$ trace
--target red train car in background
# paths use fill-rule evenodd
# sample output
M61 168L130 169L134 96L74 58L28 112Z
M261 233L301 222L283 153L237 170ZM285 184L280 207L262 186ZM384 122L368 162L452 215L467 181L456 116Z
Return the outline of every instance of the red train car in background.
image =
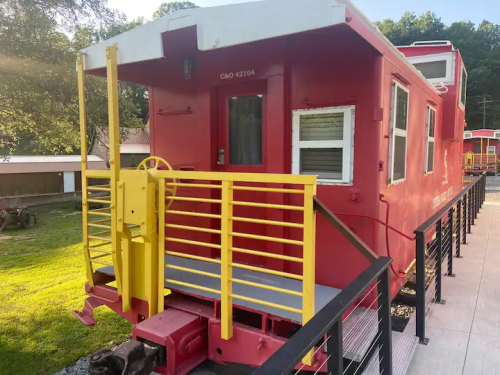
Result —
M395 48L349 0L322 0L292 1L277 0L180 11L85 49L85 74L106 75L105 47L116 43L118 54L118 79L149 86L151 154L167 160L174 170L189 171L317 175L317 197L378 255L393 257L391 288L393 296L402 288L408 268L416 257L412 232L461 189L462 154L467 74L459 52L446 42L428 42ZM346 288L369 264L341 234L333 230L322 217L316 222L315 283L331 291ZM208 332L210 352L217 361L259 365L269 356L267 352L247 352L242 338L229 340L218 355L214 348L220 348L220 329ZM237 255L242 263L294 274L301 272L299 266L275 259L265 261L249 253ZM296 256L293 244L263 244L248 236L239 242L241 247L287 256ZM192 243L170 243L168 250L198 256L207 251L190 247L194 241L211 242L213 236L184 231L183 237ZM240 223L246 232L258 235L296 239L292 230L269 226L263 228L251 222ZM300 324L300 320L268 310L249 307L248 327L270 315ZM213 294L170 285L175 292L204 300L218 300ZM204 220L217 232L218 225L204 219L188 217L174 218L167 217L173 224L192 226ZM294 214L283 212L268 214L255 213L260 219L281 221L292 220ZM283 193L277 199L262 191L261 200L277 204L293 203L294 199ZM178 202L184 211L197 212L201 206L199 202ZM281 335L277 324L261 335L265 338ZM218 253L211 251L211 258L217 259ZM170 229L175 236L182 232Z

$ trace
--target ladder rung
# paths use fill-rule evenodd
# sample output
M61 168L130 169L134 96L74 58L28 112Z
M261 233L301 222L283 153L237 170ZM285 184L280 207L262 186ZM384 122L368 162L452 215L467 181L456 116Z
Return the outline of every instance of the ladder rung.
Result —
M108 266L113 266L113 264L111 263L98 260L90 260L90 262L98 264L100 264Z
M87 202L92 203L107 204L111 204L111 200L107 200L93 199L88 199Z
M87 189L89 191L111 191L110 185L98 185L94 186L88 186Z
M99 220L90 221L87 223L91 224L90 223L96 224L106 222L108 222L112 219L101 219Z
M99 240L104 241L109 240L106 238L97 236L89 235L88 238L91 239Z
M88 249L92 251L100 252L106 254L112 254L112 252L108 250L105 250L93 247L89 247Z
M92 247L97 248L108 245L110 245L112 242L108 239L109 240L98 244L92 245Z
M101 216L107 217L111 217L111 214L109 213L100 212L96 212L88 211L89 216L90 215Z
M110 254L104 253L103 254L97 255L90 258L91 261L101 258L110 256Z
M101 228L107 229L111 229L111 226L107 225L100 224L88 223L89 228L90 227Z

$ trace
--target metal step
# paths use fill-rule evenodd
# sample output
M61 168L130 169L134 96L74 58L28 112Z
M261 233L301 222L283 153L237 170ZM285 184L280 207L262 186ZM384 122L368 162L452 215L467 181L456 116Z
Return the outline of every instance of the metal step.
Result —
M393 375L405 375L408 369L418 343L418 337L413 335L395 331L392 332L393 368ZM366 375L379 375L379 363L378 348L374 353L363 374Z
M378 315L377 310L358 307L352 311L342 325L343 337L344 358L358 362L361 362L369 348L378 331Z

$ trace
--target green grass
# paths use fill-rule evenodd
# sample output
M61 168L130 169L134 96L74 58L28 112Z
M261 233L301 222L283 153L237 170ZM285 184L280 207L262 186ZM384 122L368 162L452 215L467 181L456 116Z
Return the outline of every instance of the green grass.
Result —
M70 312L76 309L81 310L85 299L84 289L85 273L82 251L81 214L75 211L72 204L62 204L36 208L41 222L26 230L11 229L4 231L4 238L0 240L0 375L45 374L52 374L73 363L79 358L109 346L111 341L115 343L124 341L130 334L132 325L106 307L100 307L94 311L98 324L93 329L85 326Z

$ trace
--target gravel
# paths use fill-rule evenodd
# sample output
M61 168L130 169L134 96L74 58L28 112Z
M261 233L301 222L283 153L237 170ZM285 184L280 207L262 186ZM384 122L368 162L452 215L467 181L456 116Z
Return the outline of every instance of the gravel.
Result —
M56 375L90 375L89 366L89 362L88 357L84 357L80 359L74 364L74 365L66 367L66 368L59 372L53 374Z

